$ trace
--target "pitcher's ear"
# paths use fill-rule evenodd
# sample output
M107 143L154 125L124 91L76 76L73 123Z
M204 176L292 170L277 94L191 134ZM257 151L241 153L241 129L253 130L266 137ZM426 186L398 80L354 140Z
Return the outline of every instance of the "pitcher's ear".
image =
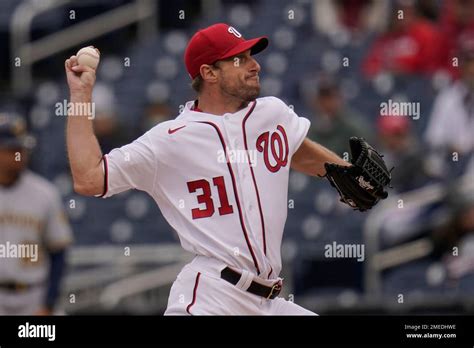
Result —
M200 72L201 76L204 81L213 82L217 81L217 70L219 70L215 68L211 65L203 64L200 68Z

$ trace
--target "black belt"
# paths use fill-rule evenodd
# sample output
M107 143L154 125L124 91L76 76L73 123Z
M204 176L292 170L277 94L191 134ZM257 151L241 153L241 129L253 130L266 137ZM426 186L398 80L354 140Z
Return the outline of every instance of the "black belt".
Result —
M0 289L11 291L20 292L28 290L32 288L37 285L33 285L22 283L15 283L11 282L13 283L0 283Z
M276 298L279 294L282 288L281 284L282 283L278 282L272 286L266 286L256 282L252 281L251 285L249 287L246 291L259 296L263 297L267 299L272 299ZM221 278L229 282L234 285L238 283L241 277L241 274L235 271L228 267L227 267L221 271Z

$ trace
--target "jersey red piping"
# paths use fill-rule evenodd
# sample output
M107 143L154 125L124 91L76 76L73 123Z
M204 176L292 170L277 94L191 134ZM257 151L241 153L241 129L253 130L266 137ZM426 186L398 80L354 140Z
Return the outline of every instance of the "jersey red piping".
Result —
M188 314L192 314L190 312L191 307L195 304L197 295L197 290L199 283L199 281L201 273L199 272L198 271L195 281L195 285L194 285L192 302L186 307L186 310Z
M104 169L104 191L102 195L98 197L103 197L107 194L108 190L108 164L107 160L106 155L103 155Z
M249 158L249 165L254 185L256 193L259 211L261 222L262 233L264 253L266 256L266 244L265 225L260 198L258 188L255 177L254 171ZM253 111L256 105L256 101L254 101L254 102L248 113L246 115L243 120L242 125L243 134L245 150L246 150L248 157L248 149L246 132L245 125L247 120Z
M260 271L257 260L252 247L244 224L242 210L240 205L240 201L238 195L237 188L233 171L231 166L229 160L227 160L227 165L231 176L233 189L239 213L239 217L242 229L244 233L245 239L253 260L255 266L257 270L258 274L260 274ZM225 153L226 153L226 158L228 158L227 149L225 142L218 126L211 122L207 121L199 121L197 122L207 124L213 127L216 131L218 135Z
M203 112L197 105L197 101L196 99L193 105L192 104L191 110L197 112Z

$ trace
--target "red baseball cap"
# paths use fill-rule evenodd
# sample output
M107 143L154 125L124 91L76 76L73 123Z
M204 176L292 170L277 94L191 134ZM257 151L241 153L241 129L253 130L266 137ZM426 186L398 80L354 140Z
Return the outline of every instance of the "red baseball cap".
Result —
M398 116L388 115L386 116L379 116L377 124L378 130L382 135L403 134L408 132L410 128L410 123L407 116Z
M268 37L262 37L246 40L243 37L235 28L224 23L218 23L201 30L195 33L189 42L185 52L185 62L188 73L192 79L199 75L201 65L206 64L212 64L219 60L228 58L250 49L252 55L260 52L266 48L268 44Z

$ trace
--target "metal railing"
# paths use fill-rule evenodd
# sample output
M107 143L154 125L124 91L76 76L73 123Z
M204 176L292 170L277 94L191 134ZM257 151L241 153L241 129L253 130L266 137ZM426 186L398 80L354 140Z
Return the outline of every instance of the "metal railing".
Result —
M399 200L402 200L405 209L421 207L434 202L442 198L446 188L440 184L434 184L393 197L381 202L372 212L367 219L364 228L364 238L366 254L366 266L364 284L367 297L376 298L382 296L382 283L381 274L383 270L393 267L401 263L416 259L431 252L432 246L425 238L411 243L407 245L398 246L390 249L381 251L379 243L381 231L387 218L392 215L397 208ZM474 196L474 180L472 180L472 175L468 174L458 180L457 185L463 189L463 192L471 192Z
M173 243L169 244L149 245L130 245L129 254L124 252L124 247L116 246L92 246L76 247L69 252L68 263L69 267L76 270L67 275L63 287L62 306L66 312L76 312L90 308L110 310L126 298L141 294L164 286L168 286L172 283L183 266L192 259L193 255L185 251L179 244ZM73 293L75 301L71 305L70 298ZM77 270L80 266L86 269Z
M157 1L151 0L136 0L135 2L118 7L39 39L31 41L31 30L33 19L43 13L74 2L70 0L43 0L41 1L27 1L19 5L13 14L10 24L10 43L11 61L16 62L19 58L19 64L11 64L12 89L15 95L23 95L29 91L33 84L32 67L34 63L65 50L79 45L97 37L129 25L138 23L138 34L139 38L154 36L157 32Z

